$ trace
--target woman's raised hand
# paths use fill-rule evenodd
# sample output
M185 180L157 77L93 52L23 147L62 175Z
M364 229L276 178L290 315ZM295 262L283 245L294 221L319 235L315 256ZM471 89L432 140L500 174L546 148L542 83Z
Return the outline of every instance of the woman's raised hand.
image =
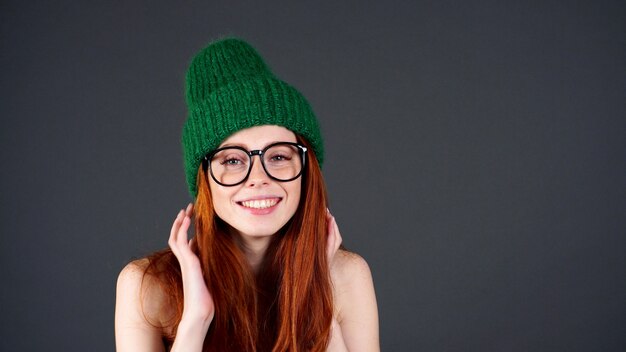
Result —
M182 277L184 298L184 306L181 323L181 327L185 321L190 325L206 325L207 330L213 318L215 311L214 303L205 283L199 259L191 249L191 242L196 239L188 240L188 231L193 213L193 205L189 204L186 209L179 212L173 224L168 242L169 246L180 264Z

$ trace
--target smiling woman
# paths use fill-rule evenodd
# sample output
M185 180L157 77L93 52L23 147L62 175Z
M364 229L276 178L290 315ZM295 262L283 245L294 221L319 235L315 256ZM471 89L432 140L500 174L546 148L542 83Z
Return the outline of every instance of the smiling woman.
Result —
M118 277L115 324L117 350L125 351L378 351L378 313L371 275L365 260L340 248L342 239L334 218L327 209L326 190L320 168L323 157L323 145L317 120L305 99L297 90L275 77L255 50L239 39L225 39L211 44L195 56L187 73L187 101L189 113L183 132L183 145L188 186L195 202L179 212L173 224L169 239L169 248L128 264ZM193 217L195 224L195 235L187 234Z

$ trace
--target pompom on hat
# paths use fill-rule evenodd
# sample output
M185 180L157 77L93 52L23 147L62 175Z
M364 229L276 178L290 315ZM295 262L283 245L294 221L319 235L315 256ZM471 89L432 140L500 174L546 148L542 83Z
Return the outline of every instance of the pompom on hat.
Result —
M232 134L240 130L255 126L266 125L275 125L282 126L304 137L311 145L320 165L323 161L323 143L318 122L309 104L300 92L275 76L254 48L240 39L228 38L211 43L193 58L186 75L186 101L188 108L188 116L183 128L182 140L186 178L189 190L194 198L197 194L196 178L198 169L205 155L218 147L222 141Z

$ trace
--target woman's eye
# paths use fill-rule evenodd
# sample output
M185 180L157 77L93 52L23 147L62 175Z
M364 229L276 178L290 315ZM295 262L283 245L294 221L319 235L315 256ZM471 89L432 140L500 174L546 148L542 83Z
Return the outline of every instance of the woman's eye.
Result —
M220 164L226 166L238 166L243 165L245 164L245 160L240 156L232 155L228 156L226 156L220 159Z
M269 159L272 161L287 161L291 158L285 155L277 154L278 155L274 155Z
M243 164L243 162L241 159L235 158L226 158L228 159L224 159L221 164L223 165L234 166Z

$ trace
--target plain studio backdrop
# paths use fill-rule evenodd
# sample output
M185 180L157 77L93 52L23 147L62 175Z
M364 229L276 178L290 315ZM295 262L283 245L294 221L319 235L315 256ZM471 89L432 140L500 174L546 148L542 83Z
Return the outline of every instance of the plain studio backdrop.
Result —
M622 1L350 1L299 2L289 1L1 1L0 33L1 295L0 351L112 351L116 277L127 261L164 247L177 211L190 201L184 179L180 138L184 117L184 72L192 56L210 41L228 34L244 38L259 50L275 73L298 88L309 99L321 122L327 153L324 171L331 201L346 246L364 256L372 268L379 303L381 346L384 351L625 351L626 345L626 4Z

